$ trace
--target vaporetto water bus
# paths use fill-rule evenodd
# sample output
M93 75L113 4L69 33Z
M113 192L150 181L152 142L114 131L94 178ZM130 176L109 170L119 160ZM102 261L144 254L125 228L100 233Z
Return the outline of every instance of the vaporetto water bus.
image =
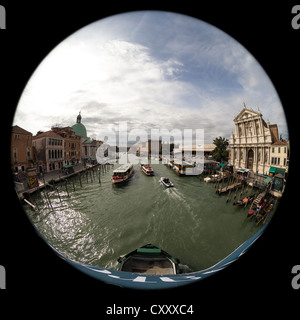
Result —
M126 181L130 178L134 171L133 166L132 164L126 164L122 165L113 171L113 175L111 179L111 181L114 185L115 184L121 183Z
M154 172L152 168L149 164L140 164L141 171L146 175L149 176L154 176Z

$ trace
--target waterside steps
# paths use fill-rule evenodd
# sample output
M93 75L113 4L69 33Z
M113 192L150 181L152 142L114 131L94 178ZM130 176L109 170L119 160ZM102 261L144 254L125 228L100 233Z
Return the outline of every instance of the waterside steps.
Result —
M267 191L266 190L264 191L259 194L258 195L253 201L250 207L250 211L252 208L253 207L260 203L262 199L266 196Z

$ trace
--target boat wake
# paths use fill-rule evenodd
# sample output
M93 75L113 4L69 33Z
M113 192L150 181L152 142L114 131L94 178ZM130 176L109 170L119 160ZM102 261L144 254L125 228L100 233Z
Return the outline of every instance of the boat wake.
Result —
M182 205L184 205L187 209L191 209L190 205L183 194L177 189L175 188L167 188L164 192L168 194L170 197L178 202Z

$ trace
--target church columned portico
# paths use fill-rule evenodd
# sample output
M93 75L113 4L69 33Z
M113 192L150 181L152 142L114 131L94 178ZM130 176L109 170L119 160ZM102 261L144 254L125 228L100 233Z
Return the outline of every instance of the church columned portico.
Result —
M229 145L231 152L230 163L236 168L247 168L254 172L264 174L269 171L270 165L270 150L272 143L278 139L278 130L277 125L271 125L265 122L259 109L255 112L252 108L248 109L244 104L243 110L234 118L235 128L235 132L232 132Z

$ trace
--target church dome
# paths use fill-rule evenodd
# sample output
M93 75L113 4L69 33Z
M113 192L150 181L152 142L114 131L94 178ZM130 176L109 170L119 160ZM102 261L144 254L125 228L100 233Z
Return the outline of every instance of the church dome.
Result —
M79 136L84 137L86 138L87 136L87 132L85 127L81 122L81 115L79 111L79 115L77 117L76 125L75 123L72 127L72 128L75 134Z

